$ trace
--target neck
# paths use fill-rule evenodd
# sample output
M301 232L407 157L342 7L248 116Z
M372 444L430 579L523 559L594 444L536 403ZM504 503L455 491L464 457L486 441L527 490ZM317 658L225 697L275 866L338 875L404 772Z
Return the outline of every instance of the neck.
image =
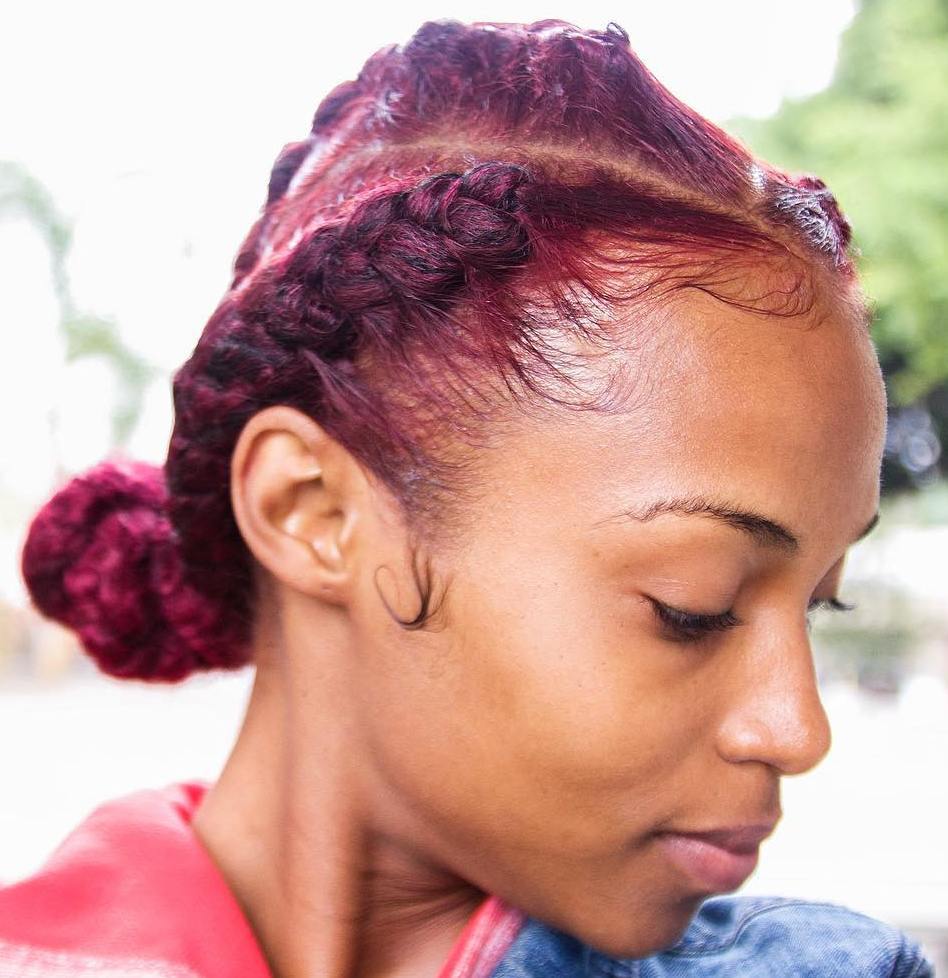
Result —
M305 675L295 674L286 655L278 665L259 656L255 681L241 731L227 764L194 816L193 827L228 882L257 937L275 978L435 978L469 917L486 895L426 854L409 814L399 810L387 788L372 778L372 765L356 734L357 713L343 676L310 668Z

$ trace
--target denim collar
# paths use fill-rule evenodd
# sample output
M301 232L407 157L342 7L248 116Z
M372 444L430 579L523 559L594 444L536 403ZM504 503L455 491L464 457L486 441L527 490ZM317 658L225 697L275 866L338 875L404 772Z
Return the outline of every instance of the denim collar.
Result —
M574 937L529 917L490 978L792 978L934 978L934 969L915 941L893 926L836 904L768 896L721 896L704 901L679 941L663 951L644 958L618 958L601 953Z

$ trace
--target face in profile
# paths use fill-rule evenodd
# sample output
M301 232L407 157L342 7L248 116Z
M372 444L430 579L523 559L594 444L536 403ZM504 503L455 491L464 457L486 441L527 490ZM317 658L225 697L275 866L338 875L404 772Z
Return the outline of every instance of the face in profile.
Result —
M451 544L433 555L435 571L447 585L435 624L421 631L403 631L382 613L368 566L350 620L359 649L356 726L365 751L366 788L388 832L458 875L608 953L637 957L675 941L704 897L737 888L753 868L756 845L780 816L780 778L811 770L830 748L830 731L816 683L808 625L817 608L840 595L844 555L877 514L885 419L883 388L873 345L853 314L822 301L809 315L788 319L760 316L688 289L628 352L633 388L628 411L549 414L510 427L478 460L479 495ZM671 843L668 835L749 827L743 857L715 861L704 849Z

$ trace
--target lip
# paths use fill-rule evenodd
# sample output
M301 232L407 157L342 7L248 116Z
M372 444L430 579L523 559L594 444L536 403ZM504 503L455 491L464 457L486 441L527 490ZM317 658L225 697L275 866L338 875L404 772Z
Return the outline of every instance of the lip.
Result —
M772 821L742 825L730 828L722 828L704 831L691 831L672 832L672 834L705 841L723 849L736 853L749 853L755 851L763 840L773 833L777 820Z
M657 837L658 843L669 860L703 889L712 892L724 892L736 889L749 877L756 867L759 855L759 843L773 831L774 823L692 833L662 832Z

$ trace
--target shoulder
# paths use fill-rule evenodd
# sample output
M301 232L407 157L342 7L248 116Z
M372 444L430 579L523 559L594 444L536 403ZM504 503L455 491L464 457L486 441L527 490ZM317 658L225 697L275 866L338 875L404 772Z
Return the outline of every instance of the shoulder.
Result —
M851 976L898 978L921 978L935 974L917 943L896 927L835 903L765 896L716 897L704 902L679 942L655 957L655 969L639 969L641 976L686 974L721 975L739 973L749 978L779 973L816 978L845 978ZM700 963L694 971L689 962Z
M805 978L934 978L934 970L916 942L898 928L837 904L768 896L721 896L704 901L677 944L646 958L616 958L605 955L535 920L530 920L492 977L566 978L581 975L591 978L757 978L792 977Z
M81 974L151 978L222 978L239 973L244 978L266 978L266 966L251 930L220 872L190 827L191 819L207 788L207 781L191 781L140 790L103 803L74 828L33 875L0 888L0 978L61 978Z

